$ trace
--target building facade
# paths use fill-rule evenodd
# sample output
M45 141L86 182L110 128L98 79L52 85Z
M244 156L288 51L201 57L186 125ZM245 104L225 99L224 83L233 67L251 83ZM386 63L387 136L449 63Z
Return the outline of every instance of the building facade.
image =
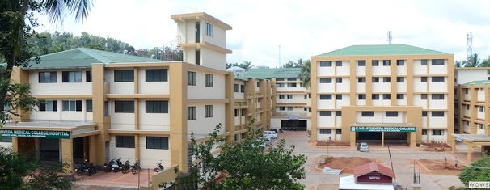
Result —
M442 142L449 142L453 139L454 105L454 64L453 55L407 45L389 44L391 45L355 45L316 56L311 58L312 126L311 141L322 141L329 140L350 142L351 147L360 141L394 142L408 144L414 147L416 143L433 141Z

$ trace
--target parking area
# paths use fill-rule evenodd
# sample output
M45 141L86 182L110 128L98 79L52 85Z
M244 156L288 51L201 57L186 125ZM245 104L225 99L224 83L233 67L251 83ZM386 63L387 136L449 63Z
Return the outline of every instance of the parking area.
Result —
M391 161L393 162L393 167L396 177L396 183L402 185L403 188L411 189L413 181L414 161L421 159L444 159L444 157L451 158L455 156L449 151L442 152L424 151L419 149L415 150L407 146L390 146L391 158L387 146L383 147L376 145L370 145L369 152L361 152L348 146L338 146L320 147L313 143L308 142L309 138L306 134L306 132L284 131L284 133L280 133L280 138L286 139L286 146L295 145L295 153L307 155L306 172L306 178L300 182L305 184L308 189L328 189L320 184L338 184L338 176L324 174L317 167L319 159L323 159L327 156L338 157L357 157L375 159L385 166L391 167ZM451 175L441 175L428 172L421 168L416 163L415 167L417 171L421 170L421 183L422 189L447 189L452 186L459 187L464 186L453 172ZM466 160L462 158L466 151L456 153L461 164L465 164ZM349 174L340 174L344 176Z
M75 185L75 189L139 189L137 187L148 186L150 175L153 175L153 170L143 169L143 171L138 174L133 175L131 172L124 174L120 172L111 172L99 171L95 174L90 176L84 175L79 175L75 174L75 178L76 180Z

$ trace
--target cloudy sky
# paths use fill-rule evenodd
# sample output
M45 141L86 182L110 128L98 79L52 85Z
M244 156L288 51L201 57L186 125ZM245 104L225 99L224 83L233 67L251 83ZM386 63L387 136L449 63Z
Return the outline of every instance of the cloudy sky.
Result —
M82 23L77 23L68 18L61 24L50 24L45 17L39 20L45 25L37 30L71 32L77 35L84 31L94 35L115 38L126 42L137 48L151 48L157 46L167 45L176 38L176 25L169 15L203 11L231 25L234 29L228 32L227 41L227 48L232 49L233 53L228 55L227 62L251 61L255 65L279 66L279 57L282 63L300 58L309 59L311 56L341 48L354 44L387 44L387 31L392 31L393 43L402 43L454 54L456 60L463 60L466 56L466 32L473 32L473 53L479 53L481 58L486 58L490 53L490 0L403 0L394 1L386 0L341 0L334 1L286 0L164 0L93 0L93 7L87 20ZM281 56L279 56L279 45L281 49Z

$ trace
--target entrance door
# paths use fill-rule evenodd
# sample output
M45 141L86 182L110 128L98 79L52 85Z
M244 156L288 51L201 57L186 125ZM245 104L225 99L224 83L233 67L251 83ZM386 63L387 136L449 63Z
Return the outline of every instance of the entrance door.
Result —
M39 138L40 160L44 161L60 162L60 141L59 139L49 138Z
M367 142L369 144L381 144L382 137L382 133L380 132L356 132L356 139L357 143L363 142Z
M36 148L35 138L19 137L17 137L18 143L18 149L19 153L21 153L29 157L34 158L36 154L35 150Z
M281 129L286 130L299 130L306 131L307 127L307 121L305 120L281 120Z

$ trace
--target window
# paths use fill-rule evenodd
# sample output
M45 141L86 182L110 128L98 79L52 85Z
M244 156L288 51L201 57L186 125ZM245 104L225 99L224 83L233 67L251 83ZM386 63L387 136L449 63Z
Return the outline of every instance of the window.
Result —
M121 148L135 148L135 141L134 136L116 136L116 147Z
M62 100L62 111L72 111L81 112L82 110L82 100Z
M109 116L109 102L108 101L104 101L104 107L103 112L104 110L104 116Z
M357 65L360 66L365 66L365 62L366 64L365 60L359 60L358 62L357 60Z
M391 60L383 60L383 66L390 66L391 64Z
M432 131L432 135L436 135L439 136L444 134L443 130L441 129L433 129Z
M432 65L445 65L445 61L442 59L433 59L432 61Z
M206 23L206 35L209 36L213 36L213 25L209 23Z
M196 107L188 107L188 120L196 120Z
M397 60L397 65L399 66L403 66L405 62L404 60Z
M285 99L285 95L279 95L279 99Z
M42 112L57 112L57 100L40 100L39 111Z
M285 111L286 108L284 107L279 107L280 112L281 111Z
M146 113L168 113L168 101L159 101L147 100L146 103Z
M421 94L421 99L427 99L427 94Z
M390 112L386 112L386 116L389 117L398 117L398 112L394 111L388 111Z
M361 112L361 116L367 117L370 116L368 117L373 117L374 116L374 112Z
M288 82L287 87L297 87L297 83L289 83Z
M114 70L114 82L133 82L134 80L134 71L132 70Z
M470 106L471 105L466 105L466 110L469 110Z
M445 95L443 94L432 94L432 99L441 100L443 100L445 97Z
M331 116L331 111L320 111L320 116Z
M444 117L445 116L445 112L441 111L433 111L432 114L433 117Z
M213 75L211 74L205 74L205 87L213 87Z
M432 82L445 82L445 78L443 77L432 77Z
M404 99L404 94L397 94L397 99L402 100L400 99Z
M342 66L342 61L336 61L336 66Z
M62 82L82 82L82 72L80 71L62 71Z
M404 79L406 78L402 77L397 77L397 82L404 82Z
M341 131L343 130L339 129L336 129L336 134L341 134Z
M213 117L213 105L205 105L205 118Z
M478 124L478 128L480 129L484 129L483 125L482 124Z
M366 82L366 78L364 77L359 77L358 79L358 83L365 83Z
M287 107L287 111L293 111L293 107Z
M372 80L372 82L379 82L379 78L377 77L373 77Z
M342 78L336 78L336 83L342 83Z
M54 70L53 72L39 72L39 83L56 83L57 81L57 74Z
M379 99L379 97L380 99L379 94L372 94L372 99Z
M467 89L464 89L466 95L467 94L469 93L469 89L465 88Z
M279 87L285 87L285 84L283 83L276 83L276 86Z
M92 82L92 80L91 71L86 71L86 82Z
M358 99L363 100L367 99L366 98L366 95L364 94L359 94L358 97Z
M0 136L0 142L12 142L12 137L2 136Z
M167 82L168 78L167 73L168 75L168 73L167 69L157 69L155 70L146 70L146 82Z
M287 95L287 99L293 99L293 95Z
M386 100L390 100L391 98L391 94L383 94L383 99Z
M276 78L276 81L285 81L285 79L283 78Z
M119 100L121 101L115 101L115 112L118 113L134 113L134 101L130 100L132 101L127 100L125 101Z
M336 111L336 116L342 116L341 111Z
M479 112L484 112L484 106L479 106Z
M378 66L379 65L379 61L377 60L372 60L372 66Z
M93 106L92 108L93 105L92 100L86 100L87 113L88 112L93 112Z
M320 83L331 83L331 78L320 78Z
M319 129L319 133L322 134L331 134L331 129Z
M287 78L287 81L296 81L298 79L296 78Z
M391 82L391 78L389 77L383 77L383 82Z
M421 82L427 82L427 77L421 77Z
M320 61L319 63L320 67L331 67L332 63L331 65L331 61Z
M196 73L194 72L188 71L188 86L196 86Z
M425 59L421 60L421 65L427 65L427 61L428 60Z
M197 51L196 49L195 56L196 65L200 65L200 60L201 62L200 55L200 50L198 49Z
M422 135L427 135L427 129L422 129Z
M312 107L308 108L309 112L311 112L311 108Z
M426 117L427 115L427 111L423 111L422 114L422 116Z
M234 92L239 92L239 89L240 85L238 84L234 84Z
M336 100L341 100L342 99L342 95L336 95Z
M331 99L332 97L332 95L320 95L320 99Z
M155 149L168 150L169 148L168 141L168 137L151 137L147 136L146 139L146 149Z
M234 109L234 115L235 117L239 116L239 110L238 109Z

